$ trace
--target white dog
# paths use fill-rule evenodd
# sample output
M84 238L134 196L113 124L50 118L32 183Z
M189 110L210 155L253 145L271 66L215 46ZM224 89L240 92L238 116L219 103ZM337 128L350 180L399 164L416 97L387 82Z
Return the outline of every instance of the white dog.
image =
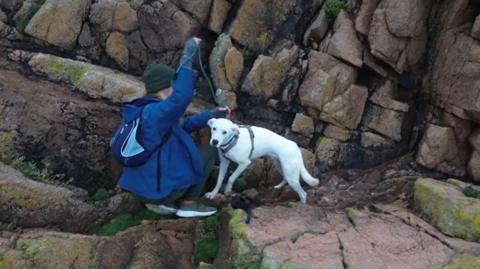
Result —
M281 171L283 178L282 182L274 187L277 188L282 188L287 182L299 196L302 203L306 203L306 199L307 195L301 186L299 178L301 177L309 186L317 186L319 182L316 178L312 177L305 167L300 149L296 143L281 136L267 129L259 127L239 126L227 119L211 119L207 122L211 130L211 137L210 144L218 148L220 160L220 169L215 188L211 192L205 193L207 198L212 199L218 194L229 165L231 161L237 163L238 167L229 178L225 190L226 194L230 193L234 182L248 166L252 160L266 155L270 156L276 160L276 165Z

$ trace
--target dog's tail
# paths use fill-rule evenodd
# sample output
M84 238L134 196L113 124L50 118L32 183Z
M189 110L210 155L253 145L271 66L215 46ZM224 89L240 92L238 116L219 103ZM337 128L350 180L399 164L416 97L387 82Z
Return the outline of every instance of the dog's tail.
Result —
M313 177L307 170L303 164L300 170L300 174L302 179L309 185L313 187L314 187L318 186L319 182L319 180L318 179Z

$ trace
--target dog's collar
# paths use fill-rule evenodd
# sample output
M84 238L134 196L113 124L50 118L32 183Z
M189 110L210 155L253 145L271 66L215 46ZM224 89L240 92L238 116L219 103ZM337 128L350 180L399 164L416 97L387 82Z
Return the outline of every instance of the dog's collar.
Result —
M237 144L239 137L239 136L240 135L236 134L232 136L227 143L224 144L220 146L220 148L223 154L225 154L229 151Z
M227 157L224 155L233 148L237 143L239 138L239 134L235 134L226 144L220 146L220 148L225 157ZM249 155L249 158L250 160L254 150L254 134L250 126L241 125L240 128L245 128L248 130L251 142L251 147Z

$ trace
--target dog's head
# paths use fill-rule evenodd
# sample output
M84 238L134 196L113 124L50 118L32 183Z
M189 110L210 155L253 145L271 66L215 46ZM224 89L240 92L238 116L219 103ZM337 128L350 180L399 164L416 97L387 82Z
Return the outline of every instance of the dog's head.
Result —
M215 119L211 119L206 123L210 126L211 134L210 145L216 147L220 147L226 143L235 136L239 134L239 127L228 119L221 118L217 119L213 118Z

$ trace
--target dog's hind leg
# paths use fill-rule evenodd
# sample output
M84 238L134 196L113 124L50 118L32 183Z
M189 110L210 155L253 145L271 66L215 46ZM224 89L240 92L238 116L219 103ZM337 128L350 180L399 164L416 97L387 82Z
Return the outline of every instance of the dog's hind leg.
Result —
M274 186L274 189L279 189L283 187L287 182L284 177L284 174L281 165L280 161L277 159L273 158L273 161L274 165L281 175L282 177L282 181L278 184Z
M290 185L294 191L298 194L301 202L305 204L306 203L307 195L307 194L303 189L300 183L299 184L299 180L294 181L290 182Z
M281 163L282 165L282 169L284 176L284 180L287 181L291 188L297 193L299 197L301 202L305 204L306 202L307 194L303 189L300 183L300 170L297 165L296 167L294 164L287 164Z
M225 194L227 194L231 192L233 185L235 181L248 166L251 163L249 159L248 161L240 164L240 162L238 165L236 169L229 178L227 184L225 188Z

